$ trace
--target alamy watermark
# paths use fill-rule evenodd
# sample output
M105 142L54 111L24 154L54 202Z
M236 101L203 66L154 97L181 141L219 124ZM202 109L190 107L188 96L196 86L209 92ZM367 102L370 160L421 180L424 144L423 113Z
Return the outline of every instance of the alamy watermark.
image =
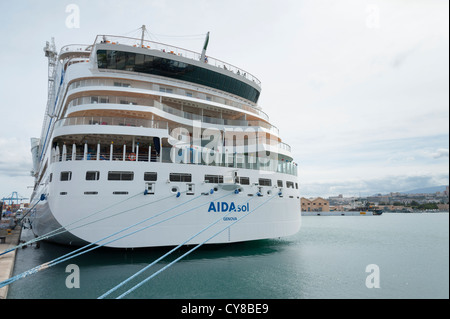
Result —
M366 287L370 289L375 288L380 288L380 270L378 265L374 264L370 264L366 266L366 273L370 273L367 275L365 283Z
M65 11L65 12L70 14L66 17L65 23L66 27L70 29L76 29L80 28L80 9L78 5L74 4L70 4L66 6Z
M165 158L169 157L172 163L198 164L205 165L233 167L237 168L258 169L263 173L268 174L279 172L292 173L296 171L297 164L285 157L279 159L279 154L282 154L281 149L290 147L279 142L272 134L258 126L251 126L243 128L239 127L229 128L225 130L221 130L211 127L202 127L202 121L193 121L195 125L189 130L184 127L180 127L172 129L168 138L166 148L170 145L170 153L164 154Z
M74 264L70 264L66 267L65 272L70 274L66 277L65 284L68 289L76 288L80 288L80 269L78 265Z
M380 27L380 10L378 5L374 5L372 4L366 6L367 17L366 18L366 27L370 29L379 29Z

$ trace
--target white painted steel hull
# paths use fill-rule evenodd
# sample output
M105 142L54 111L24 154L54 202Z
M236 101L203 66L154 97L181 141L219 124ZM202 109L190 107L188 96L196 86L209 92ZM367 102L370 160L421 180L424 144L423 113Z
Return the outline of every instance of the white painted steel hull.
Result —
M242 190L237 195L232 188L227 190L222 185L193 180L195 193L191 196L185 193L186 183L173 183L162 178L156 185L155 195L144 195L145 182L131 181L104 182L100 181L83 181L67 183L59 181L51 183L41 191L47 194L46 199L40 202L32 216L33 229L37 237L56 230L60 235L50 237L46 240L69 245L80 245L91 243L117 248L133 248L178 245L182 243L191 244L201 243L218 232L220 233L206 243L227 243L289 236L298 232L301 224L300 203L298 190L265 186L260 189L254 185L235 185ZM183 164L144 163L126 162L79 161L54 163L54 176L69 168L75 176L82 176L87 168L100 171L100 176L106 176L108 169L129 170L132 166L137 176L152 167L161 177ZM195 165L184 165L184 171L189 171L194 176L202 176L210 170L216 173L227 172L229 168L208 167ZM246 205L251 213L240 221L247 212L230 211L222 212L210 210L211 201L216 209L218 201L229 208L232 202L236 207ZM187 240L207 227L211 224L215 224L191 240ZM246 175L258 175L258 171L244 170ZM177 197L172 191L173 186L179 189L181 196ZM128 195L112 195L117 190L128 192ZM84 191L98 191L98 195L85 195ZM274 174L273 178L287 178L282 174ZM262 196L255 195L261 189ZM215 187L217 191L210 194ZM239 221L230 227L237 219Z

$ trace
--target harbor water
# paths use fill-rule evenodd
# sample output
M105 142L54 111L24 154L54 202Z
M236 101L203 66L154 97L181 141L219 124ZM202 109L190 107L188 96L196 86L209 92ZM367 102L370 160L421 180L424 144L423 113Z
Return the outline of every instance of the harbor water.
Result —
M449 213L429 213L405 214L385 213L380 216L308 216L302 218L302 226L299 233L287 238L264 240L226 245L206 245L181 260L125 297L128 298L173 299L372 299L449 298ZM120 250L101 248L11 283L8 299L95 299L167 252L171 248ZM14 276L69 252L75 248L43 242L37 250L34 245L17 252ZM192 248L184 247L165 259L107 298L114 298ZM74 273L70 265L75 265L79 270L79 288L66 284ZM23 230L23 237L30 236L29 231Z

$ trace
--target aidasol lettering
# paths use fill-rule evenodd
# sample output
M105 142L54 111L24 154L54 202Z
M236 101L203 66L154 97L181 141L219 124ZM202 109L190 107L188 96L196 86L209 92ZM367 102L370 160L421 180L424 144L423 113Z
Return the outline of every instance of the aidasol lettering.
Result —
M236 213L243 212L248 212L249 210L249 203L238 205L233 202L227 203L229 202L211 202L208 209L208 212L238 212Z

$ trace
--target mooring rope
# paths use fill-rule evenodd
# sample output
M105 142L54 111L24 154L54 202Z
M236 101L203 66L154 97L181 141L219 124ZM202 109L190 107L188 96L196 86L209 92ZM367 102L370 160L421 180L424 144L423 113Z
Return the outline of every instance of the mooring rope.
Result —
M99 299L103 299L139 275L163 259L167 257L184 245L216 224L232 213L234 213L234 211L229 211L229 212L198 232L171 250L167 253L157 259L150 264L117 285L99 297L97 298ZM253 198L253 197L248 200L245 204L249 203Z
M18 280L26 277L53 266L91 251L123 238L124 238L146 229L187 213L209 203L209 201L188 210L166 219L144 227L138 230L125 235L118 238L113 239L107 242L97 246L87 249L89 247L95 245L100 242L109 238L117 235L122 232L134 227L147 221L162 215L176 208L177 208L205 195L204 193L200 195L166 210L123 229L78 249L55 259L35 267L29 270L10 278L0 283L0 288L10 284ZM218 199L221 199L231 194L226 194ZM177 197L179 196L177 193Z
M164 267L154 273L122 294L115 299L121 299L147 282L180 260L196 250L203 245L221 233L246 217L267 203L277 196L271 196L270 198L252 210L248 212L240 218L235 221L229 225L217 232L213 235L204 241L200 243L193 248ZM144 271L149 268L157 262L153 262L153 263L145 267L140 273Z
M174 195L169 195L169 196L162 198L156 200L151 202L147 203L115 213L116 214L109 215L98 219L72 228L68 228L60 231L60 232L53 234L50 236L44 235L40 236L41 240L48 239L55 236L86 226L101 221L114 217L133 210L159 202L167 199L173 196ZM78 221L77 222L78 222L85 219L89 217L90 217L94 216L92 215L82 219ZM119 203L119 204L123 203L123 201ZM75 222L70 224L71 225L75 223ZM184 193L187 191L183 192Z
M131 199L136 197L144 192L140 192L127 198L112 205L106 207L89 215L76 220L64 226L62 226L45 234L39 236L26 242L7 249L0 253L0 256L13 251L19 248L29 245L33 243L53 237L74 229L81 227L86 225L82 225L76 228L68 229L68 227L98 214L123 203ZM31 212L42 199L39 200L27 213ZM103 219L98 219L101 220Z

